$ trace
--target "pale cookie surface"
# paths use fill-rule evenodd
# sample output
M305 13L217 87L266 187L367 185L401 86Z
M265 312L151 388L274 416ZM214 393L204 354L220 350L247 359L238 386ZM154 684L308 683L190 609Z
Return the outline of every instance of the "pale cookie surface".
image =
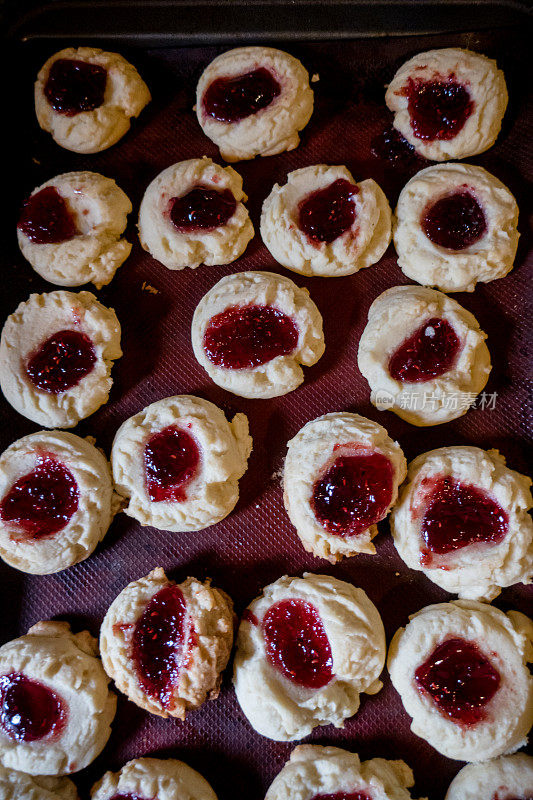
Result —
M398 255L398 264L406 276L421 284L435 286L445 292L474 291L477 282L485 283L506 276L512 268L518 244L518 208L515 198L503 183L481 167L465 164L450 163L428 167L417 173L406 185L400 194L395 214L394 242ZM462 239L467 246L458 247Z
M269 156L296 148L299 143L299 133L307 124L313 112L314 95L309 85L309 75L299 60L284 51L266 47L243 47L228 51L215 58L203 72L197 85L196 110L199 123L203 131L220 149L222 157L229 162L251 159L257 156ZM224 121L208 114L204 102L205 92L218 79L233 79L249 75L257 70L266 70L278 84L279 92L267 106L236 121Z
M284 472L284 503L288 514L306 550L333 563L343 557L363 552L376 553L372 540L378 531L376 523L385 517L396 500L399 486L406 476L406 461L400 446L390 438L382 426L361 416L345 412L327 414L306 424L289 443ZM377 501L373 508L368 505L368 470L373 468L372 458L380 460L375 470L386 470L383 481L383 494L387 496L385 501ZM338 514L332 491L336 487L344 509L350 501L343 488L349 481L355 494L350 516ZM319 512L327 512L329 499L331 524L323 524L317 516L313 507L315 493L326 494ZM343 459L362 457L360 462L354 461L354 473L343 467ZM327 487L322 490L316 485L328 475ZM371 493L375 496L382 488L379 482Z
M490 354L485 343L486 336L474 316L455 301L437 290L415 286L398 286L387 290L377 297L369 309L367 323L360 340L358 352L358 367L371 388L371 402L380 410L390 410L413 425L422 426L441 424L462 416L485 386L491 369ZM426 324L434 320L445 323L442 346L442 357L438 350L433 350L432 358L437 367L426 373L427 379L415 381L411 373L417 365L424 366L424 352L434 347L428 342L438 334L436 328ZM421 331L417 347L420 355L407 354L406 364L411 364L411 370L394 374L400 377L392 377L390 370L391 359L412 337L416 337ZM451 338L455 352L448 362L445 355ZM440 371L439 363L445 366L445 371Z
M247 416L238 412L230 423L218 407L206 400L188 395L179 395L157 401L123 423L115 435L111 458L116 490L128 501L124 511L142 524L176 532L199 531L218 522L229 514L236 504L239 496L238 481L246 471L248 458L252 449L252 441L249 435ZM176 428L180 439L191 455L191 470L186 473L186 467L176 473L174 478L165 479L165 472L169 466L157 454L158 435L175 435ZM180 449L180 441L175 444L169 439L170 448ZM158 482L158 470L163 477Z
M201 300L194 313L191 334L195 357L215 383L226 390L243 397L252 398L269 398L283 395L297 388L305 380L301 365L310 366L318 361L325 349L321 315L306 289L300 289L289 279L274 273L257 271L239 273L222 278ZM205 348L205 337L211 326L214 318L226 317L229 312L238 314L260 309L260 314L265 308L283 321L285 329L290 328L293 345L284 352L252 367L234 368L216 364L208 355ZM260 325L256 327L253 318L247 330L245 345L250 342L250 363L254 363L254 342L266 344ZM279 323L275 321L274 331Z
M359 709L361 693L376 694L383 686L379 679L385 659L385 636L382 622L378 612L363 590L331 577L306 573L303 578L283 577L265 588L262 595L251 603L244 615L239 629L234 667L234 685L238 701L251 726L263 736L279 741L297 740L307 736L316 726L332 724L339 727ZM294 635L298 635L300 662L294 666L292 679L282 672L283 663L290 670ZM288 616L290 627L290 632L284 629ZM299 619L305 620L299 631Z
M91 47L63 49L49 58L39 72L35 86L35 107L38 122L41 128L50 133L57 144L66 149L79 153L94 153L107 149L121 139L130 127L132 117L137 117L151 99L149 90L137 71L128 61L118 54ZM95 108L74 113L67 113L54 109L46 95L46 89L51 69L56 62L62 60L80 62L102 68L106 71L105 89L102 103ZM84 92L81 84L79 91Z
M222 671L228 662L233 640L233 603L223 591L211 587L209 579L204 584L192 577L177 585L168 579L161 568L156 568L147 576L131 583L121 592L108 609L101 628L100 645L104 667L119 689L133 702L145 710L162 717L185 718L186 713L201 706L205 701L218 697ZM170 617L165 617L165 607ZM157 661L150 660L155 654Z
M132 210L131 202L114 180L93 172L71 172L54 177L35 189L27 202L28 212L23 212L17 231L19 245L23 255L39 275L54 284L72 287L91 282L99 289L111 281L116 271L129 255L132 247L131 243L121 237L127 225L127 216ZM35 237L25 231L32 226L31 204L39 200L38 194L46 189L54 189L63 201L75 232L70 238L57 242L34 241ZM54 224L53 211L49 223Z
M117 795L144 798L157 798L157 800L217 800L216 795L206 780L196 771L183 762L173 759L138 758L129 762L117 773L107 772L99 782L92 787L91 800L108 800Z
M45 294L33 294L8 317L2 330L0 345L0 387L6 399L20 414L45 427L72 428L81 420L93 413L108 400L112 382L110 375L113 361L122 355L120 344L120 326L114 310L103 306L91 292L74 293L59 290ZM47 341L66 331L73 332L84 339L88 349L93 351L94 362L90 370L71 387L57 392L40 388L31 380L28 371L28 363L35 356L40 354ZM59 378L64 366L69 372L72 362L62 357L60 366L55 361L52 372ZM41 367L42 385L50 385ZM53 352L63 352L60 344ZM52 360L54 353L50 351L49 355Z
M46 621L35 624L26 635L9 642L0 648L0 674L5 682L28 680L39 683L41 688L53 693L55 701L48 704L58 709L53 727L44 735L33 740L17 739L5 723L0 726L0 764L6 768L37 775L64 775L79 771L90 764L101 752L109 737L116 707L116 697L108 689L109 680L98 657L97 642L87 631L77 634L71 633L69 625L64 622ZM32 715L29 726L30 730L42 724ZM26 708L31 709L33 703L26 698ZM23 730L28 727L24 719Z
M385 98L387 106L394 114L394 126L422 157L435 161L464 158L481 153L493 145L501 129L501 123L507 106L508 96L504 75L495 62L481 54L458 48L444 48L418 54L402 65L389 84ZM413 118L411 111L412 103L418 110ZM432 90L431 84L438 84L436 94ZM420 125L415 119L421 114Z
M77 788L70 779L41 776L33 776L0 766L0 800L78 800Z
M41 431L24 437L13 443L0 457L0 557L11 566L31 574L50 574L66 568L87 558L105 535L118 507L113 488L110 466L104 454L89 441L64 431ZM20 503L30 508L25 515ZM47 501L39 500L42 493ZM58 517L64 523L53 521Z
M502 756L494 760L480 764L470 764L463 767L449 786L445 800L495 800L519 800L533 797L533 757L521 752L510 756Z
M391 238L391 212L386 196L374 180L370 179L357 183L345 166L314 165L288 173L286 185L275 184L270 194L264 202L261 217L261 234L263 241L275 259L285 267L301 274L330 277L350 275L379 261L389 245ZM347 181L354 189L350 202L355 212L353 221L331 242L326 234L309 236L299 225L301 204L313 193L327 190L337 181ZM331 200L331 214L335 216L335 201ZM339 222L336 226L339 230L345 226ZM350 189L344 183L344 190Z
M142 247L169 269L178 270L187 267L196 268L201 264L212 265L227 264L239 258L254 235L254 230L244 203L248 199L243 190L241 176L230 167L223 167L204 157L179 162L167 168L152 181L146 190L140 207L139 218L139 235ZM235 200L235 208L227 221L220 225L201 227L198 221L203 209L201 199L194 201L194 190L199 189L220 193L229 192ZM188 230L174 224L172 218L173 201L183 198L182 203L191 203L187 217L197 223ZM205 208L209 211L209 199L204 199Z
M525 744L533 721L533 679L527 665L533 658L533 622L523 614L513 611L505 613L487 604L464 600L431 605L414 614L406 627L398 630L391 641L388 657L388 667L393 685L399 693L406 712L412 717L411 730L446 757L463 761L482 761L515 751ZM437 705L433 697L415 679L415 672L434 657L437 667L445 656L436 650L448 641L460 642L462 647L474 648L474 654L466 655L463 667L443 666L435 690L451 699L476 696L476 700L466 700L465 710L476 709L477 719L468 724L458 721ZM474 676L487 674L496 671L499 682L485 679L482 691L492 692L485 703L479 698Z
M409 466L408 479L401 491L399 500L391 514L391 530L396 547L401 557L410 568L419 570L440 587L463 598L492 601L503 588L521 582L527 584L533 581L533 521L527 512L533 504L530 479L506 467L504 458L496 450L486 451L470 446L440 448L418 456ZM444 521L448 523L449 540L443 542L441 533L433 544L431 533L439 523L439 509ZM484 501L491 504L488 510L483 505ZM471 521L477 519L477 527Z

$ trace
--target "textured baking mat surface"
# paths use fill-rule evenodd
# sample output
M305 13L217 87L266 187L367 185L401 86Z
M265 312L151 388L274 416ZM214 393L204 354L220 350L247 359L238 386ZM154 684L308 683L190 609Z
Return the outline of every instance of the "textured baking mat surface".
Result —
M397 265L392 245L380 263L349 278L305 279L283 270L270 256L257 234L242 258L230 265L171 272L141 250L135 228L137 209L145 187L164 168L179 160L207 155L220 161L216 147L201 133L193 111L195 84L203 68L222 49L124 51L117 42L103 44L130 57L150 85L154 99L128 135L108 152L84 157L62 150L37 128L32 109L32 82L39 67L57 47L31 45L21 60L17 93L22 125L17 129L18 177L4 255L2 319L32 292L51 291L54 287L39 278L19 254L13 233L18 205L34 187L56 174L85 168L115 178L135 204L127 236L134 242L132 254L110 285L97 293L100 300L115 309L122 326L123 356L113 368L114 383L109 403L75 429L79 435L93 435L109 455L114 433L122 422L148 404L171 394L192 393L215 402L230 416L240 410L248 415L254 447L235 511L222 523L197 534L174 534L140 526L123 514L116 517L103 543L88 560L54 576L28 577L2 564L0 568L2 643L20 634L41 618L68 619L76 630L87 628L95 635L110 603L127 584L160 565L178 582L188 576L209 577L233 597L238 614L268 584L284 574L327 573L361 586L377 606L384 620L388 640L409 615L429 603L453 598L404 565L393 547L386 520L375 542L378 555L349 558L335 566L306 554L284 511L280 478L287 442L306 422L324 413L341 410L355 411L381 423L402 446L408 460L421 452L444 445L465 444L499 448L513 468L527 472L527 440L531 411L531 388L527 381L527 358L531 348L527 309L530 196L527 185L532 176L531 101L528 97L526 49L516 30L494 33L429 36L287 46L320 81L315 84L315 111L296 151L235 165L243 177L253 224L258 232L261 204L275 182L283 183L289 171L315 163L346 164L358 181L372 176L382 186L394 208L400 188L425 162L395 166L371 154L371 140L392 121L384 103L384 86L405 58L435 46L464 46L497 58L507 77L511 100L500 139L490 151L470 161L486 167L509 186L521 206L521 239L515 269L508 277L454 297L476 316L487 335L494 366L486 389L491 407L474 409L457 421L428 429L416 429L389 412L379 412L369 403L369 388L356 367L357 348L371 302L386 288L407 282ZM324 318L326 352L294 393L271 400L243 400L216 387L194 359L190 341L191 316L202 295L225 275L248 269L268 269L288 274L298 285L308 287ZM117 769L128 759L148 754L181 758L204 774L222 800L238 797L260 800L295 745L272 742L254 733L235 700L228 668L220 696L180 722L148 715L121 696L111 738L102 755L76 779L83 797L106 769ZM343 746L366 757L404 758L416 774L414 797L441 798L461 764L446 759L410 732L410 721L384 671L384 688L376 697L363 697L360 711L341 728L318 728L306 741ZM19 416L0 398L1 449L38 427ZM522 586L505 590L495 605L532 612L533 594Z

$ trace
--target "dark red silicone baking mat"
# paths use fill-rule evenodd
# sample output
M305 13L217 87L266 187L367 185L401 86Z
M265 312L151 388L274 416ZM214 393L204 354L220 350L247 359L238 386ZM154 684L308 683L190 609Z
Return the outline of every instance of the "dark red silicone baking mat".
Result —
M94 435L107 454L120 423L155 400L177 393L193 393L219 404L229 416L240 410L248 415L254 447L235 511L222 523L197 534L174 534L140 526L122 514L115 519L101 547L85 562L53 576L31 577L0 565L1 642L20 634L39 619L61 618L96 635L107 607L126 584L160 565L175 579L210 577L233 597L238 614L268 584L284 574L327 573L361 586L379 607L389 639L410 614L432 602L452 599L419 574L406 568L393 547L386 522L380 525L376 556L358 556L333 565L305 554L283 508L280 475L287 442L304 423L326 412L349 409L379 422L400 442L409 460L423 451L444 445L465 444L499 448L513 468L527 472L531 395L527 360L531 350L528 260L533 240L527 222L531 209L532 146L529 53L525 30L513 26L497 30L456 34L287 44L281 45L302 60L311 75L317 74L315 111L296 151L234 165L243 176L251 216L257 232L261 205L275 182L284 182L288 171L315 163L346 164L357 180L372 177L385 189L393 208L401 187L425 163L416 159L392 163L371 154L371 140L391 123L383 101L384 86L405 58L432 47L462 46L494 56L505 71L511 98L499 141L488 153L470 160L487 168L508 185L519 202L521 238L515 269L508 277L454 297L475 315L486 332L493 361L486 408L477 408L453 423L426 429L415 428L388 412L379 412L369 403L369 388L356 367L357 347L371 301L386 288L407 282L397 265L392 245L380 263L351 277L339 279L304 279L277 266L256 235L242 258L231 265L170 272L141 250L136 234L136 214L144 189L159 171L177 161L206 154L219 161L218 149L201 133L192 109L196 82L203 68L225 47L129 49L110 39L101 45L122 51L140 70L153 92L153 101L127 136L108 152L85 157L62 150L37 128L32 107L32 82L41 63L60 46L57 42L34 41L20 48L9 83L18 119L8 160L16 165L16 183L3 189L11 210L3 244L2 319L32 292L51 291L54 287L37 277L17 250L14 228L19 203L37 185L57 173L87 168L115 178L135 204L128 232L133 252L110 285L97 293L101 301L115 308L122 325L124 355L113 369L114 384L109 403L74 430L81 435ZM222 276L244 270L265 269L283 272L310 291L324 318L326 353L316 366L306 371L305 383L291 395L267 401L243 400L216 387L192 357L189 326L197 302ZM146 754L180 757L204 774L222 800L238 797L260 800L295 745L271 742L255 733L237 705L227 668L220 697L179 722L148 715L121 696L111 738L101 757L75 778L85 798L91 784L107 769L118 769L126 760ZM356 751L363 757L404 758L416 773L414 795L440 799L462 764L445 759L409 731L410 722L384 671L384 688L376 697L363 697L360 712L341 729L318 728L307 741L339 745ZM0 443L2 448L38 427L17 414L0 397ZM495 605L532 612L532 590L521 586L505 590Z

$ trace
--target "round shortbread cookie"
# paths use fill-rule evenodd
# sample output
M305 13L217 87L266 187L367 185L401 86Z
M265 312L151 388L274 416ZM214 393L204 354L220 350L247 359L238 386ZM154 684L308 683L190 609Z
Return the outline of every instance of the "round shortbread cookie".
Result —
M197 268L200 264L213 265L231 263L241 255L254 235L254 230L244 203L248 199L243 190L241 176L230 167L222 167L206 157L179 162L162 171L150 184L146 190L140 207L138 229L142 247L169 269L178 270L186 267Z
M103 306L92 293L83 291L79 293L58 290L45 294L32 294L27 301L20 303L15 312L8 317L2 330L0 344L0 387L6 399L20 414L45 427L70 428L93 413L108 400L112 382L110 375L113 361L122 355L120 344L120 325L113 309Z
M107 149L121 139L130 127L132 117L137 117L151 99L149 90L137 71L128 61L118 54L91 47L65 48L49 58L39 72L35 86L35 110L40 127L51 134L55 142L63 148L79 153L94 153Z
M58 285L72 287L91 282L99 289L110 282L118 268L130 254L132 244L121 237L127 225L127 216L132 210L131 202L114 180L92 172L71 172L54 177L35 189L25 203L16 229L21 252L37 273L47 280Z
M486 336L474 316L455 301L439 291L419 286L398 286L387 290L377 297L369 309L367 324L360 339L358 353L358 367L371 388L371 401L379 410L390 410L413 425L422 426L441 424L464 415L486 385L491 369L490 354L485 343Z
M323 164L298 169L288 174L286 184L282 186L276 184L264 202L261 217L261 234L263 241L275 259L286 268L305 275L332 277L350 275L377 262L384 254L391 240L391 212L386 196L376 182L370 179L357 183L345 166L328 166Z
M399 486L406 476L406 461L400 446L390 438L383 426L356 414L339 412L324 415L308 423L289 441L284 470L284 503L288 514L306 550L333 563L343 557L363 552L376 553L372 540L378 533L377 522L385 518L397 498Z
M416 150L419 155L434 161L465 158L485 151L493 145L500 131L508 100L508 95L504 76L495 61L475 52L458 48L444 48L418 54L402 65L393 78L387 89L385 100L388 107L394 114L394 126Z
M113 487L110 466L103 452L95 447L91 438L87 440L63 431L41 431L24 437L13 443L0 457L0 557L11 566L31 574L50 574L66 568L87 558L106 534L118 506Z
M0 800L47 800L78 800L77 788L70 779L44 776L33 776L0 766Z
M519 798L529 798L533 796L533 757L521 752L510 756L502 756L492 761L481 764L470 764L463 767L449 786L445 800L479 800L483 798L490 800L519 800Z
M157 800L217 800L216 795L206 780L196 771L183 762L173 759L139 758L129 762L117 773L107 772L100 781L93 786L91 793L91 800L110 800L115 797L148 798L157 798Z
M231 599L222 591L212 587L209 580L202 583L194 578L188 578L180 584L170 581L161 568L156 568L149 575L129 584L112 603L103 621L100 634L100 646L104 668L119 690L138 706L158 716L184 719L188 712L199 707L207 700L218 697L222 672L227 664L233 643L233 605Z
M77 772L90 764L103 749L111 733L110 726L115 714L116 697L108 688L109 680L98 657L97 641L87 632L72 634L66 622L42 621L30 628L27 634L0 647L0 690L2 694L3 711L0 727L0 762L3 767L35 775L64 775Z
M513 611L505 613L487 604L463 600L429 606L411 616L407 626L398 630L391 641L388 658L388 667L393 685L399 693L406 712L412 717L411 730L446 757L463 761L482 761L515 751L524 745L533 721L533 677L526 665L533 660L533 622L523 614Z
M216 57L203 72L197 85L196 112L202 131L220 148L221 156L228 162L251 159L257 156L269 156L296 148L299 143L299 133L308 123L313 111L314 96L309 84L309 74L298 59L285 52L274 48L249 46L230 50Z
M238 273L221 279L201 300L194 313L191 333L194 356L217 385L239 396L250 398L270 398L286 394L297 388L304 381L304 373L300 365L311 366L319 360L325 349L321 315L305 288L300 289L290 279L274 273L257 271Z
M515 198L503 183L481 167L471 165L450 163L432 166L418 172L403 188L398 201L394 231L394 241L398 256L398 264L406 276L421 284L435 286L445 292L474 291L477 282L488 282L505 276L512 268L518 244L518 208Z
M248 458L252 449L252 440L249 435L247 416L238 412L230 423L221 409L206 400L188 395L181 395L163 399L152 404L124 422L115 435L111 458L116 489L127 501L125 513L137 519L141 524L178 532L198 531L217 523L228 515L236 504L239 496L238 481L246 471Z
M238 701L251 726L263 736L279 741L290 741L304 738L317 726L332 724L339 727L359 709L361 693L375 694L383 687L379 678L385 661L385 636L382 621L376 608L362 589L329 576L306 573L303 578L283 577L265 588L262 595L254 600L245 611L239 628L234 666L234 684Z

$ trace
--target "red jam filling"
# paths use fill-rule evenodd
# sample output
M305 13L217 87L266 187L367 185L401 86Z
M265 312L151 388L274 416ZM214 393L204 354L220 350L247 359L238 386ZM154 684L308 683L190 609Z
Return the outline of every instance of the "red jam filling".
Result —
M338 457L325 473L314 485L311 506L318 521L330 533L338 535L357 535L379 521L384 517L392 499L393 487L393 470L390 460L379 452L362 452Z
M107 79L107 72L104 67L82 61L71 59L58 59L51 66L44 89L45 96L54 110L68 116L73 116L81 112L91 111L103 105Z
M300 202L298 209L298 226L312 241L330 243L347 231L353 224L356 218L356 211L353 199L359 190L357 186L344 179L337 179L328 186L312 193Z
M433 318L426 322L401 344L389 360L388 370L392 378L401 382L423 382L442 375L449 371L454 365L460 349L461 343L453 327L445 319Z
M12 673L0 677L0 696L1 700L0 723L8 737L19 742L31 742L58 735L61 731L66 721L67 713L64 703L58 695L47 687L21 673Z
M281 87L270 71L265 68L261 67L245 74L234 77L220 77L213 81L204 93L202 102L205 113L216 120L227 123L237 122L256 113L269 106L281 93Z
M26 368L27 375L37 389L52 394L58 394L74 387L93 370L96 360L96 355L93 344L89 337L78 331L67 329L58 332L45 341L35 353L29 358Z
M234 196L229 189L220 191L206 187L195 187L183 196L172 198L170 202L170 218L175 228L181 233L187 233L202 230L212 230L226 224L235 212L237 204Z
M266 363L276 357L289 354L297 347L299 335L298 329L293 320L278 309L271 306L249 306L232 306L211 318L204 334L203 345L207 356L214 365L231 369L250 369Z
M413 133L418 139L430 141L439 140L451 140L457 135L473 112L474 104L467 87L455 80L453 75L447 79L427 81L410 78L402 92L408 99L408 105Z
M200 454L197 444L190 434L176 426L171 425L151 436L145 446L144 451L144 460L148 494L152 502L183 502L186 498L185 489L197 472L200 461Z
M321 794L316 795L310 800L372 800L371 796L365 792L359 791L354 792L340 792Z
M185 648L187 610L185 598L179 587L171 585L162 589L153 596L135 625L132 637L132 656L141 688L150 697L155 699L165 708L171 708L173 691L177 682Z
M77 483L72 474L63 464L53 458L47 457L38 464L33 471L18 479L12 486L0 503L0 518L5 522L15 523L27 539L38 540L53 535L64 528L68 523L77 509L79 496Z
M470 191L463 189L442 197L430 206L424 213L421 219L421 226L426 236L436 245L451 250L457 251L467 248L479 240L486 233L487 225L484 213L476 198Z
M471 727L485 718L484 706L489 702L498 690L501 679L498 672L483 654L475 643L459 638L451 638L438 645L428 659L415 670L415 680L419 690L429 694L441 713L457 723Z
M18 224L18 229L33 242L37 244L56 244L72 239L79 233L74 218L70 212L66 202L54 186L47 186L28 198L23 207Z
M279 670L289 680L301 686L311 689L318 689L329 683L333 677L333 663L331 649L320 615L314 606L302 600L282 600L270 607L263 619L263 631L267 656L271 664Z

